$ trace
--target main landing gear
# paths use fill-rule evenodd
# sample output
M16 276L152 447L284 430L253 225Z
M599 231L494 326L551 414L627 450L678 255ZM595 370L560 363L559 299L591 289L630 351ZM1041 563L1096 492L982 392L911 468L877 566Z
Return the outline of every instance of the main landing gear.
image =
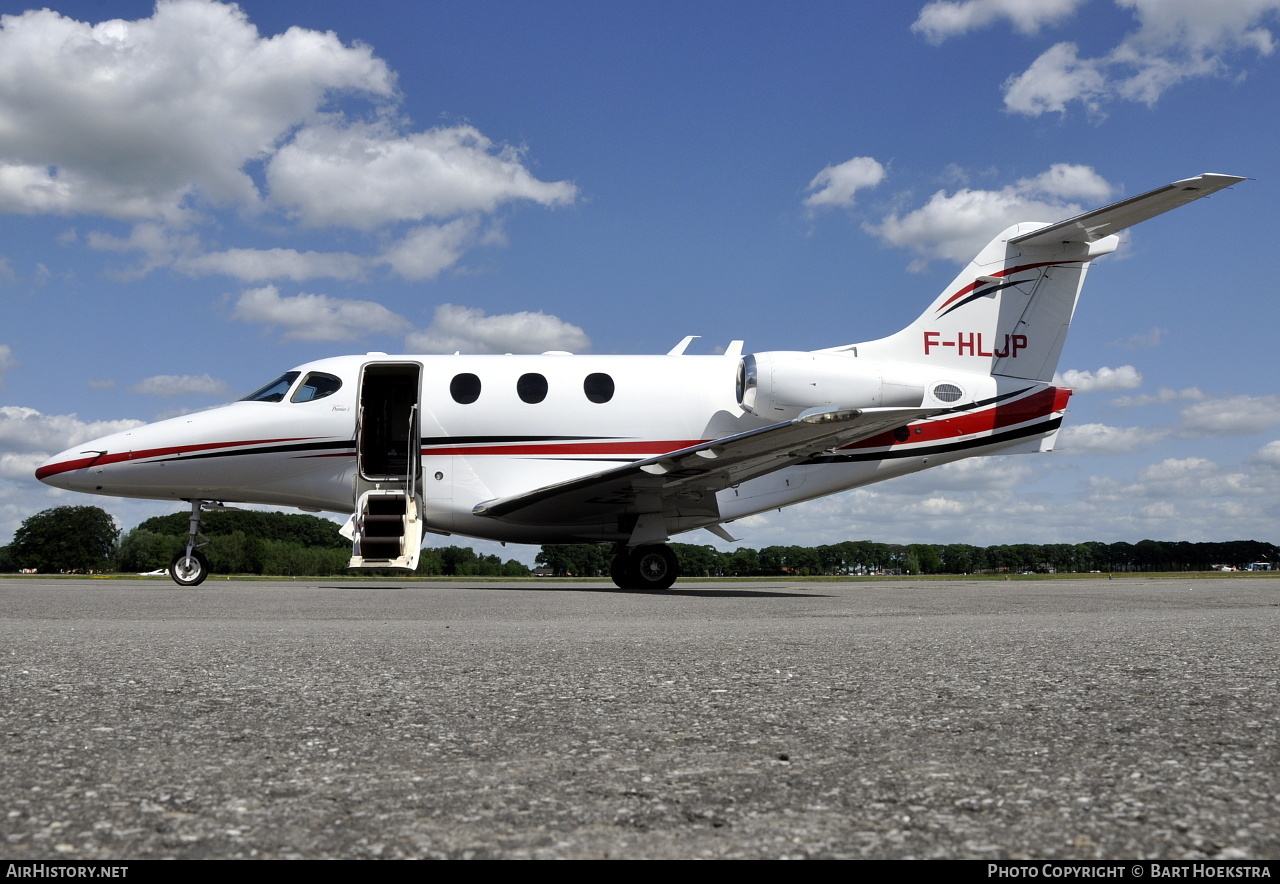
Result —
M679 575L679 565L675 553L665 544L654 544L629 549L624 546L616 547L610 566L610 577L620 589L633 589L665 590L671 587Z
M205 502L201 500L191 500L192 511L189 521L188 539L185 550L178 553L172 560L168 570L171 577L177 585L190 587L200 585L209 575L209 565L207 559L198 549L208 544L208 539L200 533L202 508Z

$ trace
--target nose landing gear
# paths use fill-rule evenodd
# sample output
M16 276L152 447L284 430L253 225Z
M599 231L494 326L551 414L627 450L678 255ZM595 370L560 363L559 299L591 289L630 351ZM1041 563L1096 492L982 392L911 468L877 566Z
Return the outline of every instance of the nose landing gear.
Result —
M172 580L180 586L192 587L201 584L209 574L209 567L207 559L198 549L208 544L208 539L200 532L202 509L206 502L202 500L193 500L186 548L174 557L168 570Z

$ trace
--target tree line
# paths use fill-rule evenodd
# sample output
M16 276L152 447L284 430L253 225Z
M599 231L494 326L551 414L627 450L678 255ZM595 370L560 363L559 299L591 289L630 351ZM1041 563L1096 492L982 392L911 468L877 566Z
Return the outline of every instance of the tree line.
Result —
M25 520L8 546L0 548L0 574L35 568L39 573L116 571L123 573L145 573L166 568L187 543L189 516L185 512L150 518L122 535L107 512L92 506L64 506L45 511ZM202 549L213 573L270 576L333 576L346 574L352 546L333 521L308 515L241 511L214 511L203 514L201 532L211 541ZM528 567L513 559L503 562L497 555L481 555L466 546L422 549L416 573L423 576L522 576L530 574Z
M1049 573L1206 571L1221 565L1240 567L1253 562L1280 563L1280 547L1261 541L1200 542L1143 540L1137 543L1017 544L981 547L967 544L893 544L864 540L817 546L770 546L758 550L744 547L727 553L709 545L671 543L685 576L730 577L757 576L848 576L883 573L928 575L995 573ZM0 548L0 573L32 568L42 573L65 571L143 573L164 569L187 542L188 514L179 513L148 519L123 536L108 513L95 506L63 506L41 512L23 522L10 545ZM203 515L202 531L211 541L203 550L214 573L274 576L330 576L346 574L350 545L332 521L308 515L217 510ZM527 576L531 571L519 561L478 554L469 547L448 546L423 549L416 574L424 576ZM555 576L608 576L611 551L607 545L543 544L535 563Z
M1137 543L1015 544L983 547L965 544L894 544L863 540L814 547L770 546L757 550L743 547L728 553L709 545L672 544L683 576L849 576L886 573L924 575L999 573L1050 573L1206 571L1223 564L1237 567L1256 562L1280 563L1280 546L1256 541L1203 542L1199 543L1144 540ZM607 576L610 557L608 546L574 545L544 545L535 562L559 576Z

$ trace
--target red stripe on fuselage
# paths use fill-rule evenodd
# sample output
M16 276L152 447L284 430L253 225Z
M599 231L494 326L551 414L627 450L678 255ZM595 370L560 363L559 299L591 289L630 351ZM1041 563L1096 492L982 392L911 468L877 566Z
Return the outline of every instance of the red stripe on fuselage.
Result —
M310 437L295 437L279 439L251 440L216 443L207 443L114 453L109 453L44 465L36 470L36 478L41 480L47 477L89 467L156 458L187 455L195 453L220 450L228 448L290 442L309 441Z
M905 444L946 441L957 437L996 431L1008 427L1046 417L1064 410L1072 391L1067 388L1049 387L1017 400L997 404L990 408L971 413L962 413L950 418L931 420L909 425L910 434L906 440L898 440L892 430L850 445L840 450L886 447Z
M507 456L511 455L534 456L614 454L623 455L649 456L668 453L703 443L710 440L666 441L631 440L625 442L532 444L501 444L486 446L431 447L422 449L423 455L453 455L460 456L493 455Z

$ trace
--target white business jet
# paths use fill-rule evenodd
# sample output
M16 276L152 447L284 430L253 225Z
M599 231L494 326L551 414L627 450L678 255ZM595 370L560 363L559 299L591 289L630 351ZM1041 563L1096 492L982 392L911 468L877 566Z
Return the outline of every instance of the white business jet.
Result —
M323 359L297 367L236 403L103 437L60 453L38 468L36 478L55 487L102 495L187 501L191 508L188 543L169 568L176 583L196 586L209 574L200 529L202 511L239 502L351 514L342 532L353 542L351 568L415 568L425 532L531 544L585 542L613 544L611 576L620 588L666 589L679 575L669 537L700 528L732 541L725 524L750 515L974 456L1051 450L1071 391L1051 384L1089 262L1117 248L1117 232L1245 179L1205 173L1056 224L1019 223L994 238L913 324L887 338L808 352L776 351L744 355L738 340L721 356L685 356L688 337L664 356L518 355L393 356L381 353Z

